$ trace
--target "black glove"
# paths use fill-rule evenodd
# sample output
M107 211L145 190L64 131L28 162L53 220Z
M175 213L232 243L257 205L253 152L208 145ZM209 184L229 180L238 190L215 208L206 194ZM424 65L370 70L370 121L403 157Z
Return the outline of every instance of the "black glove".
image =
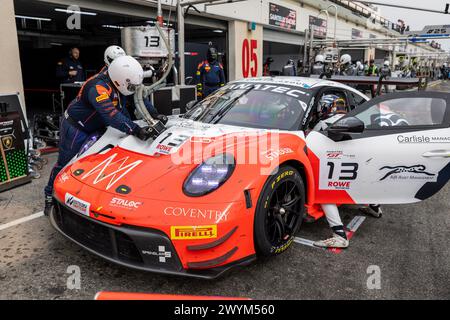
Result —
M165 125L168 121L168 117L164 115L160 114L156 116L156 119L160 121Z
M149 127L144 127L146 128L139 127L139 128L135 133L134 135L139 139L145 141L152 137L154 133L152 129Z

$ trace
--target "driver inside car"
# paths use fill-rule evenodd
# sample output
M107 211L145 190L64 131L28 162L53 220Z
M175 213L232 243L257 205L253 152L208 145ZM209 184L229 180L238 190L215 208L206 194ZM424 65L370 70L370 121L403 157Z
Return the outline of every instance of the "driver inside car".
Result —
M317 116L320 120L313 129L313 131L325 131L329 126L337 121L348 113L348 107L345 99L333 94L328 95L324 95L319 102ZM322 209L328 222L330 227L333 231L333 237L328 239L314 242L314 246L325 248L347 248L349 245L349 241L343 224L339 214L339 210L336 204L322 204ZM381 217L382 213L381 207L378 205L370 205L360 209L375 217Z

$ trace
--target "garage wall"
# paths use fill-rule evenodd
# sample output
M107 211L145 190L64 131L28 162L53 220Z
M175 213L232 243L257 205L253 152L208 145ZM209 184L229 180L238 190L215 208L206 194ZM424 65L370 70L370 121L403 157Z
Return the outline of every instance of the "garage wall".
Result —
M263 27L260 25L256 25L256 29L251 31L247 22L239 21L230 21L229 24L229 80L236 80L244 78L243 69L243 61L246 61L249 65L249 69L256 71L256 74L252 75L250 70L250 76L261 76L263 67ZM253 42L256 46L253 50L250 46L245 60L243 53L244 42L251 43Z
M15 19L13 0L2 0L0 14L0 55L2 62L0 65L0 93L14 93L19 92L24 114L26 113L25 109L23 89L22 74L21 70L20 57Z

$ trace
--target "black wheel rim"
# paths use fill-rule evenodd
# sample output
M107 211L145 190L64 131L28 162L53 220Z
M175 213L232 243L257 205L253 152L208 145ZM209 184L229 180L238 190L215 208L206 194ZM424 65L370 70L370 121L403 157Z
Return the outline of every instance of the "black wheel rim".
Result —
M279 184L273 191L269 198L265 222L266 222L266 234L268 239L272 246L277 247L284 245L291 237L295 231L296 226L300 218L301 206L301 195L299 187L295 181L288 180Z

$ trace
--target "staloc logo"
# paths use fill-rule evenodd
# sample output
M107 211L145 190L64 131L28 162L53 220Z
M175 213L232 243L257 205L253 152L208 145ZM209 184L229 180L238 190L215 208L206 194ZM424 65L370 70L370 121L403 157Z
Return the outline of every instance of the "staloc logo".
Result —
M116 207L120 207L128 209L138 209L142 204L142 202L130 200L122 199L123 198L114 197L110 202L110 206Z

